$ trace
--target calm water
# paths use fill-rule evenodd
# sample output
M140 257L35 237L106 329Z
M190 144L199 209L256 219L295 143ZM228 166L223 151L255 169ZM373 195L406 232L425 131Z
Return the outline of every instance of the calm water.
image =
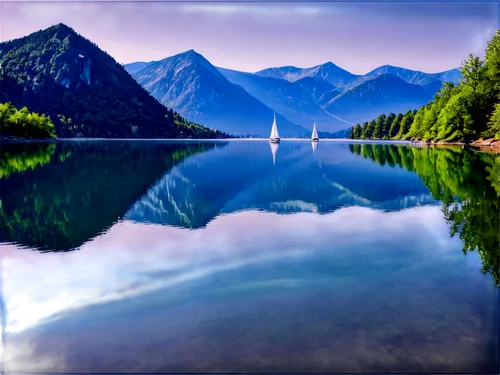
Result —
M284 142L273 148L266 142L239 141L214 143L125 141L2 145L0 186L1 190L3 372L74 372L248 372L499 373L499 227L500 159L494 156L451 149L412 148L405 145L357 144L321 141L314 150L310 142Z

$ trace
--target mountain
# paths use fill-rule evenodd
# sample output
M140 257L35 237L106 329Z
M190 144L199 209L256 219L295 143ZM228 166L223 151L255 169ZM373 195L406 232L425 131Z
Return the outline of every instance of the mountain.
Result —
M156 62L154 61L150 62L136 62L124 65L124 67L128 73L132 75L143 69L148 66Z
M201 55L192 50L185 52L151 64L133 74L134 78L161 103L174 109L190 120L206 124L236 135L247 135L268 136L272 122L273 110L251 95L241 87L232 83L215 67ZM298 136L306 131L277 113L278 122L280 133L286 136Z
M322 106L326 104L332 100L341 93L341 91L334 89L333 90L325 92L325 93L320 96L320 98L315 102L319 105Z
M443 85L443 81L437 80L432 80L427 83L420 85L423 89L433 95L439 91Z
M36 32L22 38L0 43L0 64L1 102L9 101L18 108L26 106L34 112L49 114L56 127L57 136L70 137L78 136L89 137L145 137L162 138L225 137L222 133L188 122L177 114L162 105L152 97L108 54L64 24L58 24L47 29Z
M312 97L314 101L318 101L322 95L335 89L335 87L329 83L323 80L319 80L315 78L309 77L304 77L294 82L294 84L300 87Z
M327 90L331 90L333 86L326 82L307 77L295 82L291 82L281 79L265 77L260 76L250 73L246 73L228 69L218 68L221 73L232 83L241 87L252 96L293 122L298 124L308 129L311 127L313 122L317 122L319 127L325 131L335 131L345 126L342 122L328 114L315 101L315 97Z
M380 76L366 80L362 83L341 93L325 105L324 108L333 114L343 118L354 122L369 121L383 113L398 112L405 112L410 109L415 109L425 104L433 97L434 93L430 92L419 85L410 84L399 78L391 74L382 74Z
M159 62L130 64L126 66L140 84L165 105L170 106L191 120L207 124L238 135L252 134L266 136L269 130L269 110L277 111L280 130L283 136L308 134L312 123L317 122L320 132L334 133L350 126L351 122L361 122L385 112L405 112L409 109L417 108L431 99L442 86L443 81L450 79L456 82L460 76L458 69L432 74L386 65L380 67L362 76L355 75L330 62L305 69L292 66L265 69L254 73L247 73L229 69L215 67L202 56L191 50L185 53L170 57ZM290 128L294 123L302 128Z
M262 70L255 73L257 75L265 77L278 78L293 82L301 79L307 77L315 78L326 82L337 88L341 88L344 87L355 80L358 76L351 73L339 67L331 62L327 62L327 63L309 68L305 68L303 69L290 66L285 67L271 68Z
M385 65L372 70L363 77L376 77L385 74L391 74L400 78L409 83L420 85L424 85L432 82L436 80L444 82L450 81L456 84L458 83L461 75L459 69L454 69L438 73L426 73L389 65Z
M336 132L332 134L331 138L340 138L344 139L348 138L349 134L351 130L351 128L347 128Z

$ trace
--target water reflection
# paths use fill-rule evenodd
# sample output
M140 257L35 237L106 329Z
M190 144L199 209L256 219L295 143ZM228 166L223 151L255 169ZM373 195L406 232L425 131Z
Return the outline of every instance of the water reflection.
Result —
M463 243L463 252L478 251L483 262L482 273L491 273L497 286L500 286L500 212L499 207L500 187L500 159L497 155L463 150L459 148L430 148L404 147L392 145L368 144L349 144L351 152L372 160L382 165L398 166L416 172L429 190L434 198L442 201L443 214L450 226L450 236L458 235Z
M276 163L276 156L279 146L279 144L277 143L268 143L270 144L271 152L272 152L273 164L274 166Z
M441 150L421 150L404 147L322 142L313 154L307 143L282 142L276 164L272 166L267 142L234 142L228 144L210 143L111 142L58 144L55 149L11 150L6 160L16 160L2 179L2 240L14 243L2 245L2 289L4 341L4 371L30 373L117 373L290 372L339 373L498 373L498 289L479 271L486 268L495 276L492 248L495 220L498 159L483 155ZM81 251L63 252L22 251L20 246L64 251L78 246ZM471 243L477 250L464 256L461 250ZM448 236L456 222L460 236Z
M147 193L132 206L125 216L128 220L166 225L173 225L190 228L201 228L219 215L250 209L259 209L284 214L306 211L324 214L346 206L357 205L386 210L398 210L424 204L439 204L431 196L418 177L411 173L380 168L350 154L346 144L318 151L317 158L313 156L306 142L295 144L284 142L280 145L280 162L272 167L265 154L258 150L266 144L244 145L236 144L209 155L200 155L187 161L180 168L175 168L149 189ZM399 183L394 184L395 177Z
M313 154L315 153L318 147L318 142L311 142L311 143Z
M189 156L214 148L216 144L212 143L190 144L180 144L132 142L73 142L58 144L14 144L2 146L2 177L0 181L1 198L0 211L0 234L3 242L17 242L25 246L39 248L43 250L69 250L79 246L111 226L124 215L130 206L146 192L148 188L173 167Z

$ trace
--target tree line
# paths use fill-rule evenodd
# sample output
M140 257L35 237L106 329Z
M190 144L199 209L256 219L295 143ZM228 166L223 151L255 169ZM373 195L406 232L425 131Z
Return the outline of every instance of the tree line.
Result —
M441 141L449 142L454 141L463 141L468 142L482 138L491 138L500 139L500 29L487 44L484 61L471 53L460 69L462 76L460 83L456 85L450 82L446 82L430 102L416 110L410 110L403 114L382 114L377 118L362 125L358 124L350 129L349 139L379 139Z
M34 112L30 112L26 106L19 110L18 110L9 102L4 104L0 103L0 134L26 138L55 138L55 128L49 117L44 114L40 115Z

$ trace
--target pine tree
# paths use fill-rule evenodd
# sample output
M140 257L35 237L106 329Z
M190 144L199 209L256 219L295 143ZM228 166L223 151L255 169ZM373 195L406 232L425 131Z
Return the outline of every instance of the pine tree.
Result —
M403 117L403 113L402 115L401 113L396 116L391 125L389 132L389 138L394 139L401 139L400 134L400 124Z

